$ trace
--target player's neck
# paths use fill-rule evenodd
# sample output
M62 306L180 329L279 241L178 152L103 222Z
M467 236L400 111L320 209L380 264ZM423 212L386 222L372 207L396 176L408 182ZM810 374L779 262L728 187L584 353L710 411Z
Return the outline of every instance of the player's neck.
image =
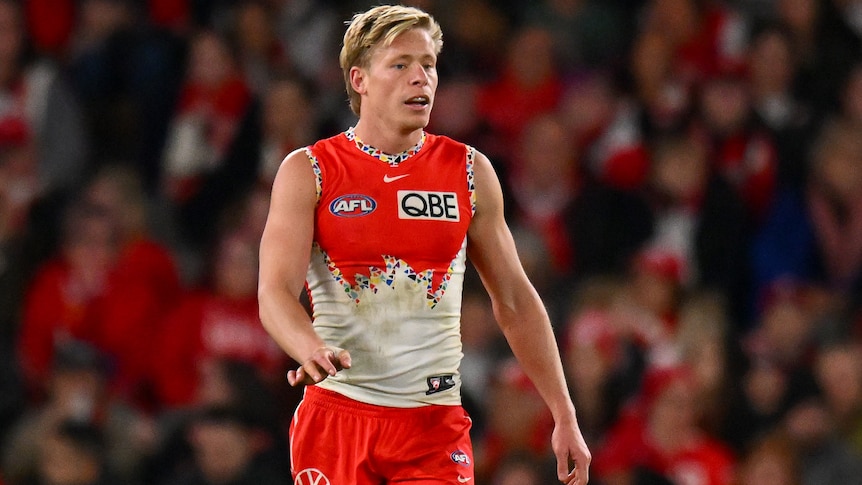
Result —
M366 120L360 119L355 126L354 131L356 137L364 143L384 152L390 154L397 154L415 147L420 141L422 137L423 129L419 128L409 131L405 131L391 128L382 124L376 124Z

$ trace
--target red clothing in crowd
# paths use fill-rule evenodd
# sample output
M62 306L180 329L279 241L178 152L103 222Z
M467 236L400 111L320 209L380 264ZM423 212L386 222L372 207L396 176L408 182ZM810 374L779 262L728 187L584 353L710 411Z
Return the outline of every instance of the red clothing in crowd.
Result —
M630 472L637 469L644 469L669 478L675 483L690 485L727 485L732 483L734 459L729 449L723 444L704 435L699 435L685 446L672 452L667 452L661 449L651 440L645 419L640 414L630 414L620 419L608 433L606 440L596 451L592 465L592 473L598 477L604 477L619 473Z
M179 100L179 115L189 112L199 110L207 111L216 118L224 118L237 121L244 113L251 99L251 94L247 85L239 74L235 74L227 79L216 88L212 88L199 83L189 82L183 88Z
M286 355L271 338L260 323L257 299L256 295L236 300L208 293L197 293L188 296L163 322L159 339L159 356L155 370L155 384L158 397L164 405L171 407L187 405L193 402L197 394L202 364L210 360L221 359L238 360L252 364L266 376L280 376L287 360Z
M70 266L64 258L57 258L44 264L36 274L32 283L26 292L18 350L21 367L26 382L33 389L38 389L48 378L53 359L55 345L70 339L82 340L94 343L99 342L99 331L93 317L93 303L100 296L85 293L76 282Z
M156 299L162 308L168 309L176 302L180 294L181 286L177 269L173 257L167 248L151 240L144 238L140 238L126 244L117 263L117 272L127 276L134 276L154 292Z
M607 125L601 127L588 138L581 140L580 146L585 148L586 161L593 174L603 183L621 190L632 191L640 189L647 183L650 173L650 164L649 153L639 123L638 112L629 104L621 104Z
M148 0L149 14L151 22L155 25L159 27L178 29L182 29L188 26L191 20L191 6L189 0Z
M761 221L766 215L775 197L777 181L777 151L771 140L764 134L743 132L728 137L718 144L715 162L717 170L734 186L750 212L754 215L756 220Z
M153 361L158 358L154 353L154 337L158 323L175 304L180 293L180 280L172 257L165 247L146 239L139 239L126 245L122 251L114 269L110 286L97 308L99 322L102 327L101 346L115 365L112 387L115 391L127 396L133 395L137 387L149 378Z
M508 70L500 79L486 86L480 91L477 101L477 110L481 117L486 120L498 135L500 140L509 148L514 147L527 123L540 114L554 111L559 104L564 88L562 80L557 76L550 76L534 86L526 86L519 82L518 76Z
M675 71L688 81L696 83L711 75L720 72L739 72L745 68L745 20L735 12L723 7L712 5L706 9L701 18L701 24L696 35L677 46L674 57Z
M28 37L37 51L53 55L61 55L66 52L77 21L77 2L73 0L29 0L23 3Z
M62 56L68 49L78 18L78 2L74 0L28 0L23 3L28 36L37 51L51 55ZM182 29L189 26L191 19L191 8L189 0L148 0L149 19L155 26L169 28Z
M122 251L118 260L107 275L101 288L87 292L76 278L70 265L61 257L46 263L38 272L26 294L20 338L19 355L26 380L35 389L45 382L50 372L56 344L69 339L87 341L104 353L107 360L111 391L130 397L147 378L153 357L152 346L155 324L173 304L180 287L179 278L171 255L163 247L143 239L128 244Z
M194 196L201 187L203 174L218 167L229 149L239 125L252 99L252 93L244 78L237 72L228 77L216 87L193 81L187 81L181 90L176 112L174 116L175 121L199 125L202 137L192 142L202 145L208 159L203 162L203 166L196 166L182 171L173 182L172 195L178 202L185 202ZM170 162L169 171L173 170L173 164L178 162ZM180 160L180 164L187 163Z

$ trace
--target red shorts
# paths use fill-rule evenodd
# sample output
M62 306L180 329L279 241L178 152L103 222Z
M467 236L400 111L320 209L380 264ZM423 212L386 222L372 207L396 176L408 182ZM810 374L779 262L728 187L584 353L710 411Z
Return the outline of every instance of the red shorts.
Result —
M380 485L408 482L412 485L466 484L473 480L473 458L470 437L471 420L461 406L429 406L414 408L396 408L371 405L355 401L333 392L312 386L306 389L304 399L297 408L290 427L291 468L295 485Z

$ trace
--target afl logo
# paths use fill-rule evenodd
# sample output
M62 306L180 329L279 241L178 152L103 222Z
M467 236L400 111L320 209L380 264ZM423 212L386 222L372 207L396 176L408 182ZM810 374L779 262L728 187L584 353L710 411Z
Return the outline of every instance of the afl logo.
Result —
M308 468L297 473L294 483L296 485L331 485L329 480L320 470L313 468Z
M347 194L339 197L332 201L329 206L329 210L333 215L341 217L358 217L368 215L375 211L377 204L375 200L369 196L360 194Z
M457 451L452 452L450 456L454 463L466 466L470 465L470 459L468 455L464 452L460 450L455 450Z

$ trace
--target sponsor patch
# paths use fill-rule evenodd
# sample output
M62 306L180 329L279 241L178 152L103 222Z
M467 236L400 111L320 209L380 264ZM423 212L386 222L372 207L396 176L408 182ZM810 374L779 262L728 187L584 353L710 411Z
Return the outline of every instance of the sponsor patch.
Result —
M429 389L426 391L426 395L429 395L444 391L455 387L454 375L442 375L440 376L434 376L428 377L426 381Z
M329 204L329 209L332 214L339 217L358 217L370 214L376 210L377 206L377 202L369 196L361 194L346 194L335 199Z
M460 217L457 195L455 192L437 192L406 190L399 190L397 194L399 215L399 219L432 220L451 222L460 222Z

